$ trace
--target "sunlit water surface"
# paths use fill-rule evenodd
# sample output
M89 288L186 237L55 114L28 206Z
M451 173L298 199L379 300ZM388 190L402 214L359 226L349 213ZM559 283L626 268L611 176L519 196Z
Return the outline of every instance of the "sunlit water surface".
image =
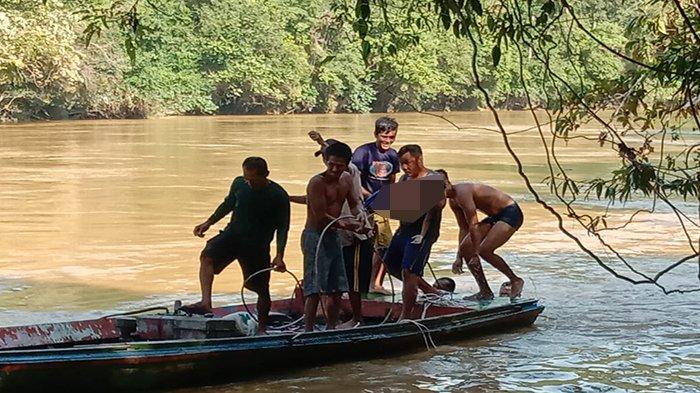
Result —
M175 118L140 121L57 122L0 127L0 326L93 317L117 311L198 299L197 257L205 241L191 235L192 228L211 214L225 195L244 158L255 154L268 159L272 178L293 194L302 194L309 177L323 169L306 134L311 128L355 146L370 140L374 115L310 115L300 116ZM507 191L517 199L525 211L525 225L503 249L503 255L526 281L525 296L540 298L547 308L532 328L439 346L439 350L370 361L336 364L304 370L297 369L242 383L205 388L210 392L251 391L495 391L700 391L700 298L699 294L665 295L656 287L631 285L613 278L558 231L555 219L536 204L521 180L499 134L482 129L494 127L490 113L449 113L462 130L425 114L397 114L401 125L396 146L418 142L424 148L426 166L446 169L454 180L484 181ZM661 205L654 215L643 215L624 230L609 233L605 239L621 250L637 268L650 275L689 252L688 242L671 211ZM599 149L595 142L581 141L560 147L559 159L578 176L604 175L618 160L614 153ZM532 129L509 137L536 189L547 189L541 180L548 175L538 132ZM434 247L432 263L439 275L448 275L457 237L455 219L446 211L440 240ZM234 264L215 280L216 304L240 302L241 271ZM287 257L288 268L301 274L300 235L306 212L294 205ZM670 274L663 283L670 288L691 288L698 285L698 263L691 261ZM649 204L641 200L611 207L609 222L622 224L626 215ZM503 120L510 133L532 126L528 113L503 112ZM564 224L617 269L624 268L572 222ZM275 274L272 285L275 296L288 296L293 284L289 275ZM466 293L477 289L470 276L457 277L459 291ZM495 291L504 278L487 266L487 275ZM579 208L599 212L607 204L590 200ZM684 212L697 220L697 204L679 203ZM690 239L698 239L700 234L691 227ZM209 235L217 233L223 221Z

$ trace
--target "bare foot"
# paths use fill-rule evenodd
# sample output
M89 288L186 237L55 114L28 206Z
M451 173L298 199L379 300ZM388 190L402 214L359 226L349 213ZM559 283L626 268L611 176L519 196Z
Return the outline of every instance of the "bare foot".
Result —
M490 293L483 293L479 292L470 296L466 296L462 299L464 300L477 302L487 300L491 300L495 299L493 293L489 292Z
M502 283L500 288L499 291L499 297L510 297L511 289L511 283L509 282L505 282L503 283Z
M337 326L337 329L351 329L362 325L362 322L354 320L355 319L351 319Z
M188 305L182 306L178 310L190 315L194 314L201 315L211 314L213 311L211 307L204 304L201 301L199 302Z
M511 282L511 286L510 297L513 298L520 297L523 289L524 284L524 280L517 278L516 280L512 280Z
M375 286L370 289L369 293L372 293L386 295L391 295L392 293L392 292L380 286L379 287Z

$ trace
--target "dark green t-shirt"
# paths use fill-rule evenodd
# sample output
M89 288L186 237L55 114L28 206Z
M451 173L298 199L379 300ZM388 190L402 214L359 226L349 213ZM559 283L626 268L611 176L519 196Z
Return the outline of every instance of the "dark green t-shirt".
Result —
M275 231L277 231L277 252L284 250L287 240L287 235L290 223L290 205L288 195L280 185L272 181L266 186L258 190L253 190L245 181L244 177L240 176L234 179L227 196L208 220L215 223L232 211L231 220L225 230L240 236L242 240L257 244L269 244L272 240Z

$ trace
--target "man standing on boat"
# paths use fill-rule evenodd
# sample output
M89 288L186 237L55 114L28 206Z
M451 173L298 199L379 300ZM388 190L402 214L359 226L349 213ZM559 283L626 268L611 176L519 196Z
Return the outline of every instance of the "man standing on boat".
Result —
M384 260L388 270L392 275L403 280L402 299L402 309L399 320L412 317L411 313L417 298L417 292L419 288L425 293L439 293L439 290L427 283L423 278L424 268L428 261L432 245L436 242L439 236L439 228L441 223L442 211L445 205L444 199L414 222L402 222L393 237L385 255ZM415 181L429 175L434 175L438 173L425 167L423 161L422 148L418 145L406 145L399 150L400 164L402 169L405 173L399 181Z
M494 296L489 286L480 263L480 258L484 259L510 279L501 288L513 298L520 296L522 292L524 281L516 275L501 257L494 251L507 242L523 223L523 214L517 203L507 194L493 187L484 184L470 183L460 183L452 185L449 180L446 172L442 171L445 178L446 194L459 226L458 252L452 270L455 274L462 274L464 261L467 260L467 266L475 278L479 287L479 292L464 299L469 300L492 300ZM477 210L487 214L487 217L479 222L477 218Z
M349 288L348 294L352 311L352 318L339 327L354 327L363 323L362 310L362 295L366 295L369 291L372 268L373 246L374 236L370 233L356 233L344 230L338 230L343 252L343 257ZM368 218L362 203L362 191L360 173L358 168L350 161L346 171L351 177L351 186L349 198L354 199L356 202L360 220L365 223L365 230L371 231L373 221ZM322 147L314 153L315 157L321 155L325 166L326 159L325 150L330 146L340 141L333 139L324 140L319 132L311 131L308 136ZM290 201L294 203L307 204L307 195L301 196L290 196ZM342 207L341 215L354 215L346 200Z
M304 257L304 282L303 287L305 298L305 331L314 330L317 309L321 294L325 300L322 305L326 318L326 329L336 329L341 295L349 290L344 263L342 247L337 229L361 232L364 225L354 218L341 218L342 206L346 200L355 217L358 210L357 200L351 197L352 178L346 171L352 155L350 147L340 141L330 145L323 151L326 168L324 172L312 177L307 186L307 219L301 240Z
M378 191L384 186L395 182L396 175L399 171L399 157L396 151L391 146L395 141L399 126L395 119L388 117L380 117L375 123L374 135L375 141L367 143L358 147L353 154L352 161L360 171L363 196L366 197ZM371 292L390 294L382 285L385 272L381 257L390 243L392 232L388 219L377 215L375 218L377 230L375 241L375 252L373 260Z
M228 195L212 215L205 221L195 227L193 232L195 236L202 237L209 228L228 214L232 213L231 221L224 230L209 240L200 257L200 267L199 276L202 295L201 301L181 308L185 312L196 314L212 313L212 287L214 275L218 274L234 260L238 260L242 269L246 288L257 293L258 332L265 333L271 301L269 291L270 271L258 272L273 267L279 271L285 271L284 254L289 229L290 207L287 193L281 186L267 178L269 172L266 161L259 157L248 157L243 162L243 176L235 177ZM276 255L270 263L270 244L276 232Z

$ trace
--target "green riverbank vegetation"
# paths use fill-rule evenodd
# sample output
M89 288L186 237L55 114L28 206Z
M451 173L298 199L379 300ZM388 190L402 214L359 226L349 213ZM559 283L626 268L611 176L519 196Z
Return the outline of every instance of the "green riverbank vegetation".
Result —
M213 0L199 1L165 0L152 2L45 0L1 0L0 7L0 119L5 121L77 118L138 118L157 115L251 113L255 114L316 113L422 110L470 110L484 107L483 96L477 91L470 68L472 50L467 41L448 35L440 25L393 25L380 14L373 15L375 48L368 63L354 23L342 17L348 5L330 0ZM617 77L624 63L577 32L567 38L581 50L581 61L587 65L583 74L570 67L563 50L553 56L552 64L568 77L575 77L588 86ZM484 69L483 84L499 108L524 109L526 99L519 81L517 51L502 52L499 66ZM626 44L625 26L635 14L600 0L582 6L581 17L594 22L594 32L611 46L622 47ZM478 62L491 65L491 38L485 36ZM396 35L376 34L391 28L406 32L407 45L396 44ZM546 105L546 89L536 87L530 93L537 105ZM537 67L523 71L536 85ZM121 23L110 23L109 17L120 18Z

